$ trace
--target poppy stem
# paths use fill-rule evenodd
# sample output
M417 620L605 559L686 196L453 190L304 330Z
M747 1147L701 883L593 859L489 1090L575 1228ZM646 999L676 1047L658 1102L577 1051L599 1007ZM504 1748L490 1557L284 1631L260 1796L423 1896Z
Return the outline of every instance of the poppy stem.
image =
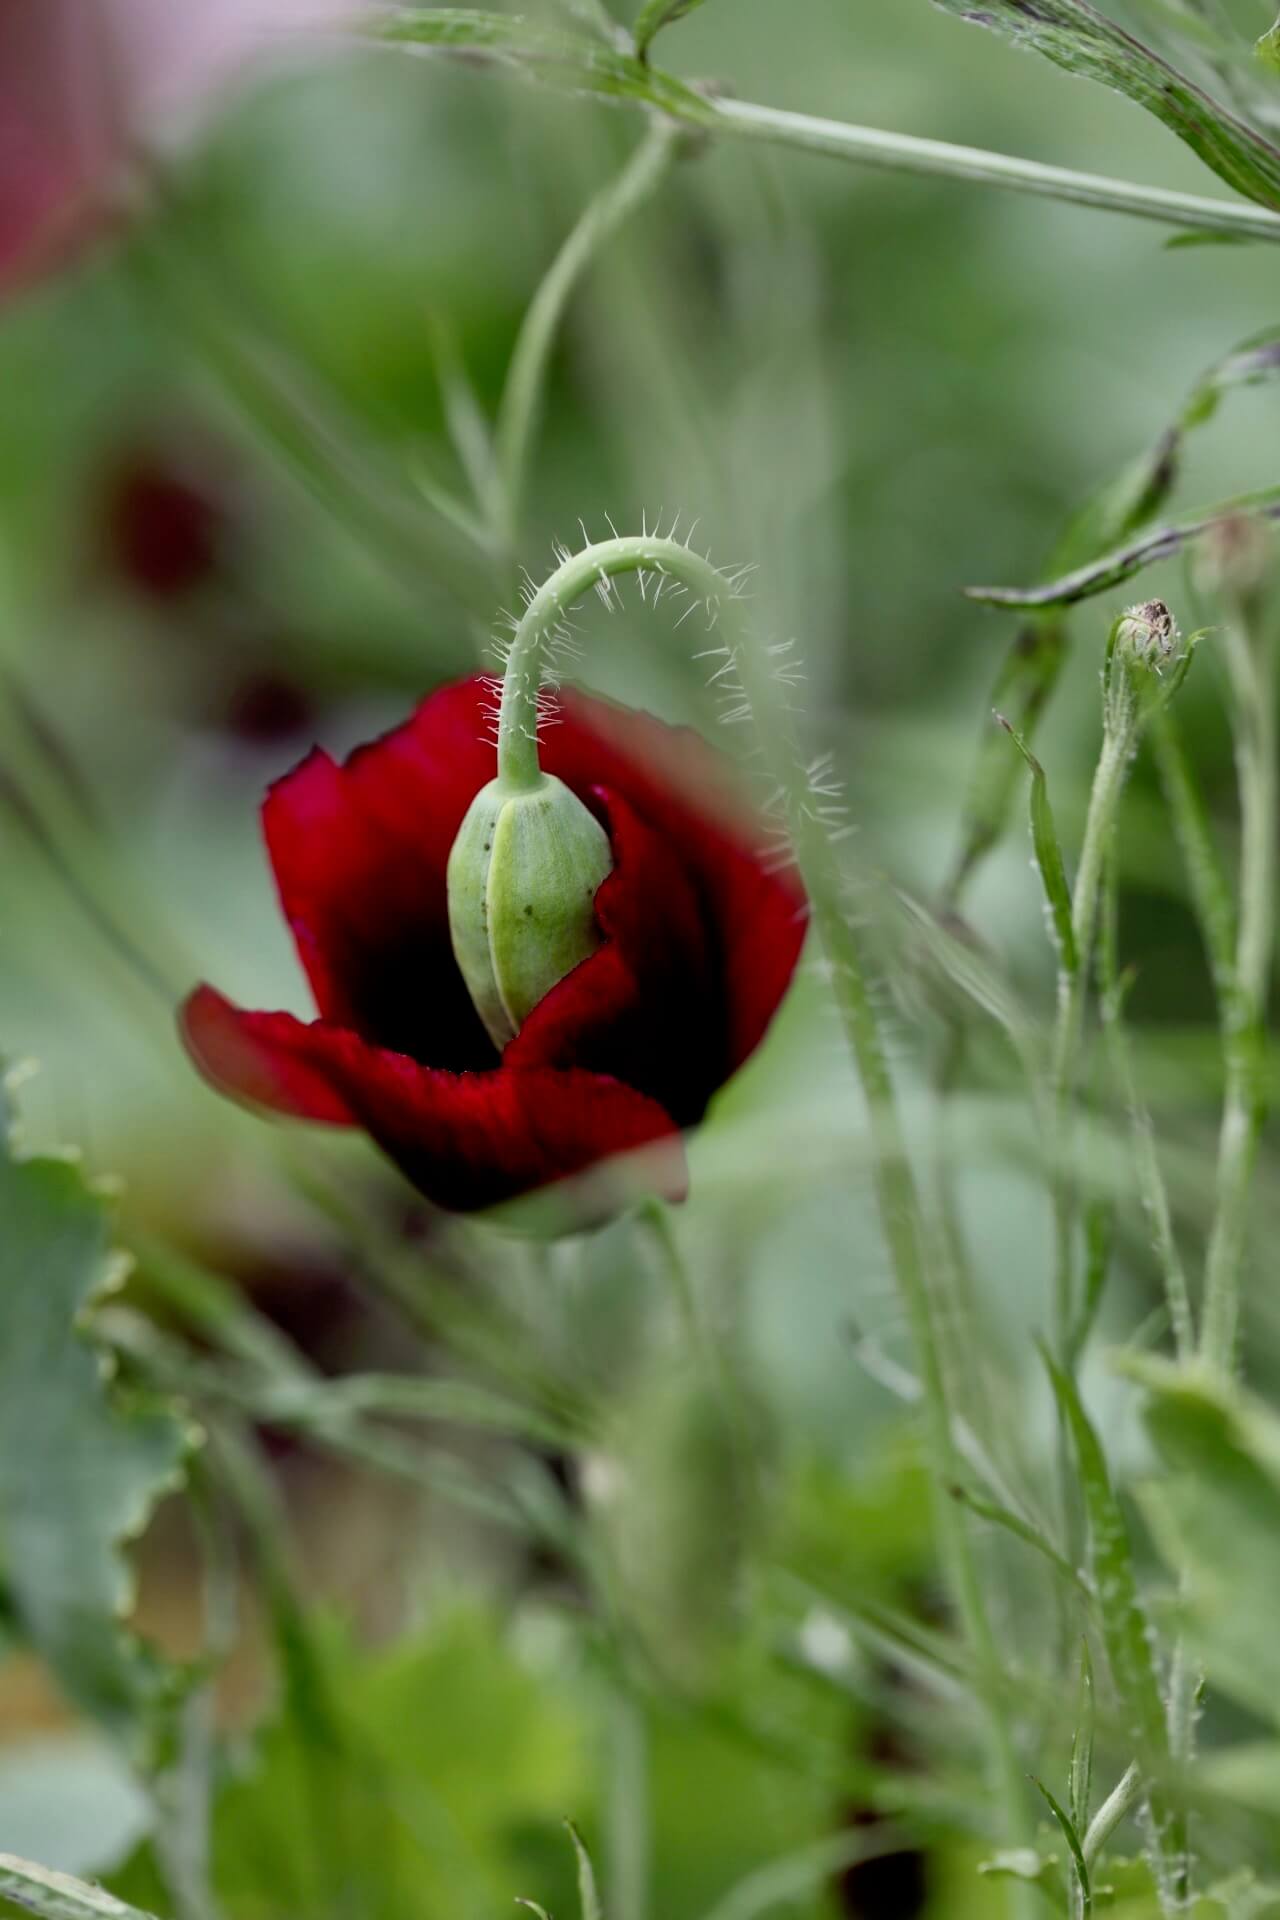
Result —
M708 559L671 537L643 534L589 545L576 555L563 554L557 570L530 596L511 645L501 699L498 740L498 784L525 791L542 779L538 757L538 702L548 652L566 636L565 617L593 587L606 605L615 604L610 581L627 572L650 576L690 602L688 613L701 606L707 631L721 628L725 664L717 678L732 689L739 712L751 715L771 777L775 779L817 930L831 969L836 999L867 1102L881 1223L917 1353L927 1445L934 1479L940 1544L974 1659L984 1701L991 1766L1005 1802L1011 1840L1023 1844L1029 1832L1022 1768L1007 1703L1002 1660L988 1608L984 1581L964 1519L949 1490L963 1481L928 1265L927 1238L878 1013L857 928L857 916L845 902L824 816L791 723L786 674L765 648L752 645L732 617L744 576L722 574Z
M557 644L567 637L565 616L593 588L607 606L615 603L609 583L614 577L631 573L675 581L678 593L704 605L708 628L716 626L722 604L734 597L732 582L718 571L711 561L672 537L643 534L591 544L576 554L568 555L529 600L510 647L503 681L498 730L498 780L511 792L528 792L542 780L538 751L539 699Z

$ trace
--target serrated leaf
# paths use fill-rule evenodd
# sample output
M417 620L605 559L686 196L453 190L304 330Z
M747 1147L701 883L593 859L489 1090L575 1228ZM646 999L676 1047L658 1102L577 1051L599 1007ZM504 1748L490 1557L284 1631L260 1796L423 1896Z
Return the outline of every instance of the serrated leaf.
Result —
M44 1920L155 1920L153 1916L125 1903L99 1888L69 1875L51 1870L8 1854L0 1854L0 1897Z
M956 0L934 0L946 12L998 32L1016 44L1043 55L1067 72L1105 85L1145 108L1195 151L1211 170L1243 196L1273 209L1280 208L1280 150L1147 46L1083 0Z
M85 1309L111 1278L113 1265L105 1204L90 1191L77 1167L63 1159L18 1157L0 1118L0 1533L11 1605L25 1635L75 1702L120 1737L136 1744L147 1711L164 1691L164 1675L152 1655L123 1629L132 1589L121 1546L140 1532L158 1498L173 1485L190 1436L171 1409L161 1403L128 1402L110 1387L102 1357L81 1325Z
M1034 852L1051 917L1062 968L1069 975L1074 975L1079 965L1073 922L1071 895L1047 787L1047 779L1042 766L1018 731L998 712L996 720L1009 736L1031 772L1030 817Z
M1074 1444L1089 1528L1091 1563L1103 1635L1127 1740L1143 1768L1159 1776L1168 1764L1168 1740L1163 1704L1148 1633L1146 1616L1140 1601L1128 1528L1108 1471L1101 1444L1081 1400L1074 1379L1045 1354L1045 1360L1055 1395ZM1170 1855L1178 1850L1178 1827L1153 1790L1150 1796L1153 1832L1160 1837L1164 1874L1172 1885L1176 1870Z
M633 33L637 53L643 58L653 39L665 27L685 17L702 4L704 0L647 0L635 22Z
M1280 486L1272 486L1220 503L1182 521L1156 529L1044 585L1022 588L983 586L966 588L966 596L981 603L1013 609L1038 610L1070 606L1128 581L1148 565L1173 556L1202 537L1236 521L1247 520L1280 524Z

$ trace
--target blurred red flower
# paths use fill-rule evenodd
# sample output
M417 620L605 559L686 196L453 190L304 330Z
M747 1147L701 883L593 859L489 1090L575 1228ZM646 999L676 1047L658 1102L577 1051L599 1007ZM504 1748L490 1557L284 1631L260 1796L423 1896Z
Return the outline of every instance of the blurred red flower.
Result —
M616 1153L662 1142L660 1182L672 1198L685 1190L680 1130L699 1121L712 1095L757 1047L792 976L804 935L807 908L793 873L774 871L762 850L763 825L730 803L724 763L693 733L576 693L556 700L540 759L596 813L610 835L615 866L594 897L603 944L545 995L499 1058L477 1015L451 950L446 893L447 857L470 801L495 772L487 719L492 684L477 677L440 689L403 725L339 763L317 749L268 793L263 824L280 897L321 1016L309 1024L283 1012L243 1012L209 986L198 987L181 1012L185 1041L202 1073L224 1093L280 1114L365 1130L427 1197L450 1211L481 1209L580 1171Z
M305 33L350 15L361 0L206 0L196 7L177 0L0 0L0 294L39 278L57 267L113 221L137 150L183 138L212 111L226 86L265 59L296 51Z

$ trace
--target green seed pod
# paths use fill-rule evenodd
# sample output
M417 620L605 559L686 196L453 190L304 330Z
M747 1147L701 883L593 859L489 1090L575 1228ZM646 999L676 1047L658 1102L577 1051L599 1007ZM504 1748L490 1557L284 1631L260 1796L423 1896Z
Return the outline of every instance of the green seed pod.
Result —
M592 907L596 891L613 867L608 836L582 802L556 777L543 774L528 789L495 780L479 792L465 815L450 854L447 872L448 909L453 950L470 995L495 1046L502 1051L540 1000L601 943Z

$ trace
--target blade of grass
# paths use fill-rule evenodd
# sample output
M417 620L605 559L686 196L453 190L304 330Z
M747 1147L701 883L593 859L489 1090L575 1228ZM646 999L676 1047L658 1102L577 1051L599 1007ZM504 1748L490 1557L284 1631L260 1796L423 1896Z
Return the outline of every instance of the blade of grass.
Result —
M1093 1903L1088 1864L1074 1823L1045 1784L1033 1775L1033 1783L1046 1803L1053 1818L1067 1843L1075 1871L1077 1899L1073 1903L1073 1914L1080 1920L1090 1920L1093 1910Z

